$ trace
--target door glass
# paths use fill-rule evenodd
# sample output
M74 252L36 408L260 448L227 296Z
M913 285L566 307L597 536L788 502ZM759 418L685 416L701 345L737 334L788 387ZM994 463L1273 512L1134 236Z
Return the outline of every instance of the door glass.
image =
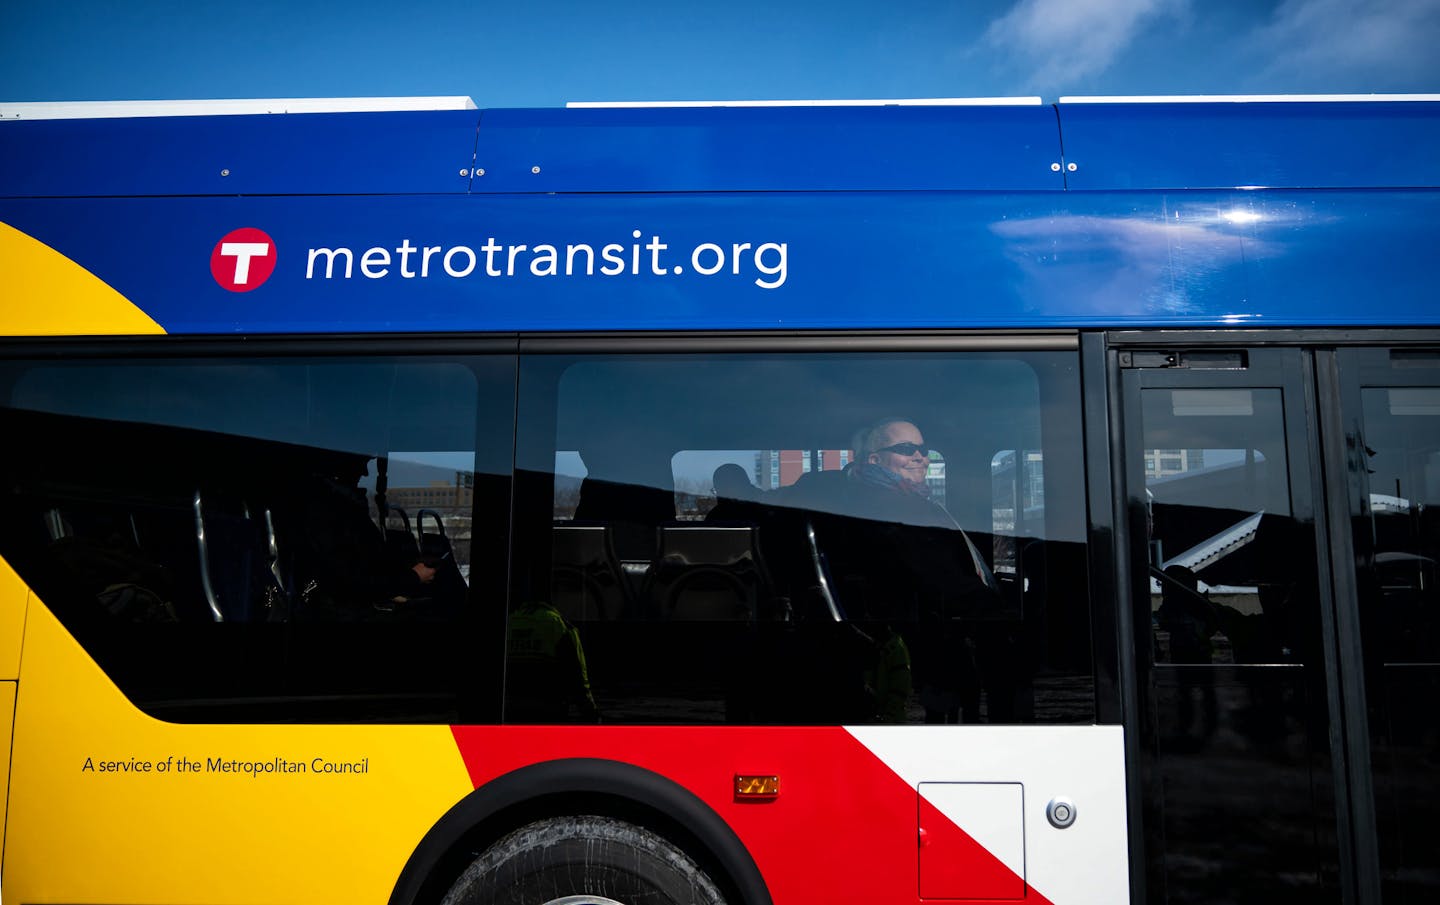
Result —
M1434 856L1440 849L1440 836L1433 819L1433 805L1440 800L1440 633L1440 592L1436 567L1440 554L1440 387L1362 389L1364 475L1367 485L1353 523L1356 554L1376 801L1385 902L1415 903L1440 901L1440 871Z
M1171 385L1140 389L1141 437L1130 457L1131 481L1144 483L1136 511L1144 511L1148 561L1137 583L1140 642L1149 662L1147 808L1149 868L1151 902L1331 901L1339 896L1334 886L1334 811L1326 726L1314 530L1308 519L1308 476L1293 472L1281 388L1177 388L1185 375L1146 376Z

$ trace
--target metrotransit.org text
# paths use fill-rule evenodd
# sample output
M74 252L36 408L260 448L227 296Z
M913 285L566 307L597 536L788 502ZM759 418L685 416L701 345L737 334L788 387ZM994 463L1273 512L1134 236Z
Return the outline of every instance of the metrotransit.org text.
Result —
M365 279L425 279L442 275L456 280L480 275L488 278L607 277L673 277L693 273L705 277L754 275L753 284L763 289L780 288L788 277L788 243L704 242L686 250L674 250L656 234L646 239L638 228L632 231L632 242L625 244L505 244L490 236L480 247L414 244L408 236L393 246L375 246L360 250L342 246L309 248L306 263L306 279L352 279L357 272Z

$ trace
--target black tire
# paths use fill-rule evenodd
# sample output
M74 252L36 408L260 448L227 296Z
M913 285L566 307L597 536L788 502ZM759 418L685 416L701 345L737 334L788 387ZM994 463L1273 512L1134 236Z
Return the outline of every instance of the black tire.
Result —
M579 905L583 903L630 905L726 905L718 887L691 858L657 834L637 826L607 817L580 816L541 820L520 828L496 842L469 866L442 901L442 905Z

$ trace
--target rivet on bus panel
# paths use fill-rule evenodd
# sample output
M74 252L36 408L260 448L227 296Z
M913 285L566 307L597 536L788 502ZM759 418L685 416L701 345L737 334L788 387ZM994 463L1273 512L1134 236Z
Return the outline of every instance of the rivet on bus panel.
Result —
M531 170L532 174L539 174L541 170L539 166L532 166Z
M1067 164L1067 170L1072 173L1078 170L1078 166L1075 162L1071 162Z
M230 174L230 170L227 168L220 170L220 175L223 177L228 177Z
M1053 162L1050 167L1053 172L1060 172L1062 168L1060 162Z
M735 775L735 801L766 801L776 799L779 794L779 777L774 775Z

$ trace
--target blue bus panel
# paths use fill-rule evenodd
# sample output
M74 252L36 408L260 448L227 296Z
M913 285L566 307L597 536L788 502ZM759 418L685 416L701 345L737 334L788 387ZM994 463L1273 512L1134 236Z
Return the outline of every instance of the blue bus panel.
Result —
M546 109L485 111L476 159L484 174L475 181L474 192L520 192L905 191L970 189L1007 191L1063 189L1058 130L1054 108L1038 106L950 107L915 106L880 108L835 107Z
M149 196L275 194L450 193L468 191L480 111L324 113L90 120L61 119L2 123L0 133L0 196Z
M1426 324L1440 323L1429 259L1440 202L1435 192L1276 192L1164 193L846 193L800 194L295 197L172 199L41 199L0 201L0 220L64 253L139 306L170 333L440 331L1019 327ZM244 226L260 231L274 245L273 274L237 292L220 281L234 277L239 257L216 257L224 239Z
M1429 260L1440 215L1439 102L1066 105L1051 107L654 108L274 115L0 123L0 223L85 268L171 333L984 328L1261 325L1265 326L1440 325ZM44 298L12 297L7 305L46 305Z
M1392 188L1433 187L1440 183L1440 103L1429 101L1368 102L1315 102L1287 103L1059 104L1067 163L1077 167L1068 177L1068 189L1088 190L1264 187L1273 188Z

